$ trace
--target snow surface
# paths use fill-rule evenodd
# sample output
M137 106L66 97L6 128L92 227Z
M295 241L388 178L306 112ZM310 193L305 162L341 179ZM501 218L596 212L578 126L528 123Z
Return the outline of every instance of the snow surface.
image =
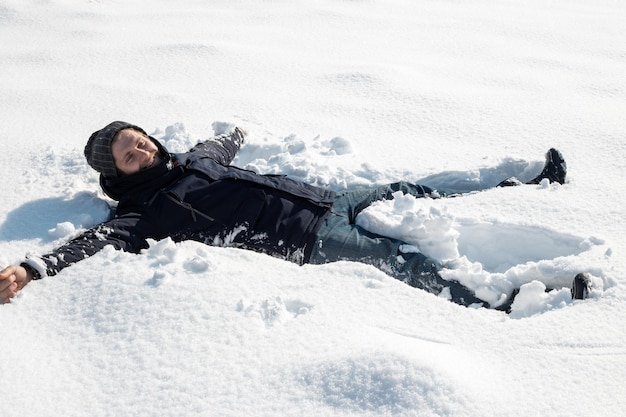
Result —
M81 153L88 134L119 118L140 125L178 152L237 123L251 132L235 163L262 173L280 173L338 190L405 179L455 191L485 190L512 174L527 180L540 171L545 151L552 146L562 150L569 167L568 182L482 191L459 198L431 200L401 196L372 206L358 218L365 227L402 238L449 266L444 275L464 282L489 301L522 284L512 315L484 309L467 309L405 285L368 266L348 262L302 267L256 253L164 240L137 256L108 249L52 278L29 284L10 304L0 306L0 404L2 416L318 416L619 416L626 406L625 208L626 118L626 2L615 0L474 0L464 1L410 0L230 1L0 0L0 130L1 152L0 264L18 263L26 253L43 253L107 217L107 203ZM580 270L592 274L594 287L589 300L572 302L566 287Z

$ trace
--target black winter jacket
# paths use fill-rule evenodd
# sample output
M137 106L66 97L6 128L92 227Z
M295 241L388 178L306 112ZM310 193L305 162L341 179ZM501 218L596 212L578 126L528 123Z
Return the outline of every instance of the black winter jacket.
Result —
M118 201L116 212L112 219L85 232L49 254L39 257L29 257L25 262L43 276L52 276L64 268L94 254L107 245L127 251L136 253L148 247L147 239L157 240L170 237L175 241L194 240L211 245L245 248L277 256L302 264L308 262L318 229L332 206L334 199L334 192L292 180L284 176L261 175L229 165L242 143L230 136L223 136L196 145L188 153L170 154L157 140L151 138L160 149L164 159L158 165L131 175L114 178L101 177L101 185L106 194Z

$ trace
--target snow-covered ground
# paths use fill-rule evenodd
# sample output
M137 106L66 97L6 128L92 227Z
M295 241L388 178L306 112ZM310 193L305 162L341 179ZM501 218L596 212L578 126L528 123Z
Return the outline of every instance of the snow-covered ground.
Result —
M561 149L569 168L568 183L494 189L451 199L431 200L403 197L371 206L358 220L367 228L403 238L449 266L444 274L476 289L483 298L496 301L502 292L523 285L511 316L487 309L467 309L404 285L373 268L351 262L301 267L256 253L163 240L139 255L106 250L50 279L32 283L10 304L0 306L0 415L5 416L482 416L619 416L626 407L626 223L624 166L626 162L626 2L615 0L472 0L468 1L408 0L232 1L0 0L0 191L0 264L18 263L27 252L43 253L105 218L108 206L81 152L89 134L116 119L139 124L174 151L182 151L234 123L251 132L235 163L262 173L280 173L338 190L405 179L456 191L484 190L512 174L527 180L540 171L548 147ZM572 302L567 288L576 272L590 272L594 286L589 300Z

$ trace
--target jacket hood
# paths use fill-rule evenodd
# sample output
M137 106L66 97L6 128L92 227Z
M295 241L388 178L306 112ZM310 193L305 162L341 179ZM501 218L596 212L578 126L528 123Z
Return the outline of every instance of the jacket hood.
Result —
M162 179L168 173L172 171L173 165L173 157L162 144L155 139L149 136L149 139L158 147L161 158L160 164L133 174L115 177L111 177L100 175L100 185L105 194L118 202L124 195L134 195L152 192L159 188L162 183Z

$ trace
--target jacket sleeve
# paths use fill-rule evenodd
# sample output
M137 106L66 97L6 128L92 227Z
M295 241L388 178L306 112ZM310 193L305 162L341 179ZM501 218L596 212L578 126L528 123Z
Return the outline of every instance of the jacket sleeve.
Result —
M147 248L148 244L145 237L150 235L150 231L142 230L150 225L139 216L130 216L115 218L86 231L50 253L42 256L28 255L23 264L36 272L35 279L55 275L63 269L89 257L97 253L106 246L111 245L117 249L137 253L141 250Z
M190 152L196 152L202 154L202 156L210 158L221 164L226 166L230 164L235 157L245 138L246 132L236 127L235 127L234 131L228 134L223 134L206 141L198 144L191 149Z

